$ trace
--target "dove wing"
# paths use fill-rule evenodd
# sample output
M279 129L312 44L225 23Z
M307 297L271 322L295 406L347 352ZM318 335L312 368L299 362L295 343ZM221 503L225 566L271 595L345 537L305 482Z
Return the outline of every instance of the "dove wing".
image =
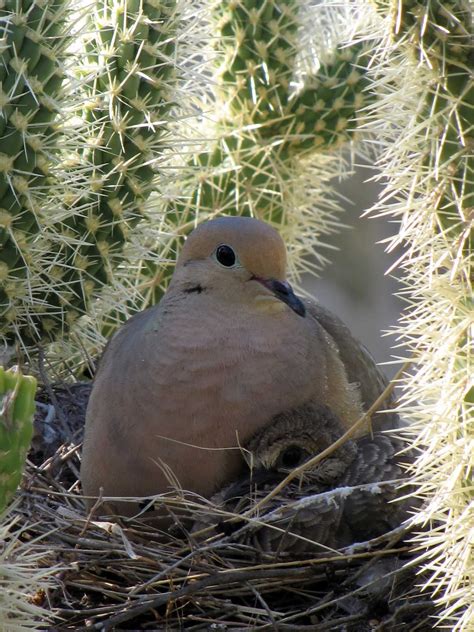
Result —
M344 366L349 383L358 385L363 406L366 411L376 400L387 386L388 380L378 366L370 353L363 344L354 337L344 322L330 311L314 301L305 300L308 315L314 319L325 331L335 343L341 360ZM381 413L373 416L377 429L384 429L399 427L399 416L395 413ZM389 408L393 401L393 397L388 397L382 408Z
M410 458L397 454L402 446L401 442L378 432L373 437L367 436L357 440L357 455L348 468L342 484L355 487L361 485L370 486L360 491L355 491L345 499L343 514L343 520L348 526L352 534L352 541L366 540L382 534L396 527L408 517L408 508L413 505L413 498L409 501L404 499L391 502L409 490L399 491L400 484L394 481L404 478L405 473L401 463Z

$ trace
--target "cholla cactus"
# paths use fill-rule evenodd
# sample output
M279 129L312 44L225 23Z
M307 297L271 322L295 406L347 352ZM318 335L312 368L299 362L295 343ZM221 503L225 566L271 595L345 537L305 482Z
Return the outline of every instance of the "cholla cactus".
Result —
M34 398L36 390L36 378L29 376L23 376L17 368L6 371L0 366L0 512L4 509L16 490L20 481L27 452L29 448L33 432L33 416L35 408Z
M72 231L82 243L78 246L69 248L70 269L82 271L80 290L82 296L81 311L85 312L96 287L112 283L115 268L123 261L123 247L130 238L130 233L145 213L145 201L156 186L153 163L164 150L175 75L176 28L179 17L175 0L154 0L119 2L103 0L95 5L91 34L85 42L89 63L83 71L87 74L92 69L92 76L86 83L87 100L85 110L90 138L89 161L93 167L89 182L92 191L81 200L87 210L84 214L76 213L66 231ZM127 296L120 296L119 300L125 301Z
M432 569L432 586L444 607L443 620L452 620L454 630L469 629L474 617L472 538L472 370L470 356L472 317L471 229L474 203L472 6L468 0L379 0L359 3L364 31L349 46L340 46L344 12L333 7L334 22L327 18L331 9L298 0L213 0L208 38L215 43L215 94L206 94L200 147L191 160L183 158L175 191L166 188L168 203L159 210L160 242L150 227L150 242L159 255L160 265L146 260L128 273L122 250L132 237L150 191L156 186L152 162L165 151L163 133L172 117L170 90L174 83L178 7L173 0L103 0L95 4L84 41L88 56L80 71L84 110L76 149L64 153L61 140L65 134L65 53L71 22L62 0L6 0L0 11L0 109L0 130L5 140L0 155L0 289L1 333L8 341L15 335L27 341L60 335L90 306L103 286L115 282L117 265L125 286L142 304L159 299L171 271L162 261L173 263L180 239L200 221L222 213L255 215L278 226L289 245L293 273L310 266L305 257L317 246L318 265L325 261L320 251L324 235L336 228L337 202L331 198L328 180L341 173L342 161L337 149L352 138L361 116L376 138L380 153L379 166L388 185L383 200L396 199L389 207L382 201L376 211L396 217L401 229L390 245L406 245L402 261L410 306L398 333L416 358L417 370L407 381L400 410L416 421L407 434L420 453L412 476L427 504L419 520L436 520L440 527L419 535L426 567ZM114 308L111 320L119 320L123 290L102 309ZM374 104L367 82L367 66L373 80ZM376 41L369 55L360 39ZM304 3L305 25L300 24L298 13Z
M369 125L382 148L379 166L388 185L376 212L395 217L400 224L399 234L392 238L390 248L400 245L405 249L399 264L404 273L404 295L409 304L398 330L399 340L410 348L416 369L405 381L400 411L414 421L407 431L408 439L420 453L412 471L412 479L426 503L425 509L416 518L420 524L432 526L419 534L420 558L432 576L425 587L434 593L441 607L440 621L452 630L471 630L474 625L474 579L473 532L474 516L472 476L474 447L473 372L471 357L473 316L472 303L472 230L474 199L474 159L473 155L474 101L472 26L472 4L463 1L455 2L408 0L400 2L379 2L380 20L376 21L376 36L383 34L376 51L378 66L374 65L375 89L381 98L373 108Z
M115 269L123 260L122 251L131 231L143 214L143 205L151 190L154 172L152 164L158 152L164 152L163 139L171 103L170 88L173 84L175 68L176 25L180 15L175 0L105 0L96 4L90 17L83 18L85 35L76 28L65 0L19 0L5 3L0 11L1 58L0 129L3 139L0 157L0 241L3 247L0 257L0 333L5 341L19 340L24 344L57 339L84 313L103 285L111 282ZM74 29L76 54L71 59L82 58L87 50L87 63L71 68L65 64L71 55L67 50ZM69 94L77 91L76 114L84 112L81 124L70 130L67 123L73 112ZM78 53L78 42L84 46Z
M50 222L51 201L47 197L51 171L56 162L58 147L58 131L54 124L60 112L59 96L61 92L64 76L62 56L67 40L59 37L65 18L64 2L32 2L4 2L0 11L0 50L2 62L0 66L0 130L1 136L0 173L0 296L1 334L10 339L30 301L35 283L33 269L36 259L44 257L44 252L35 239Z

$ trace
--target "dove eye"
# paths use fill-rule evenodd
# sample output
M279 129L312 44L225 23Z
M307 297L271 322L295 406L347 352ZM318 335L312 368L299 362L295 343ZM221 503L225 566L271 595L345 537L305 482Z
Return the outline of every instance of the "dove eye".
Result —
M215 252L215 257L218 262L225 267L233 267L235 264L237 259L234 250L230 246L226 245L220 245Z
M286 468L294 468L300 464L309 456L308 452L299 446L294 445L288 447L280 454L279 461L279 466Z

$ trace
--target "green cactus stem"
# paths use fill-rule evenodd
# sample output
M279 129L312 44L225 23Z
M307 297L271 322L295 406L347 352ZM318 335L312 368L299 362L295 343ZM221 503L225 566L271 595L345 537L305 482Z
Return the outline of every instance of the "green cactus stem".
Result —
M85 313L90 302L101 287L112 282L114 270L123 260L123 248L136 224L143 218L145 201L156 185L153 162L166 148L167 123L172 102L171 96L175 75L174 53L176 46L176 31L179 18L176 0L135 0L117 4L111 0L103 0L96 5L91 22L91 36L86 43L88 61L96 70L92 79L86 83L87 101L84 117L92 140L86 158L93 168L89 178L89 192L80 199L76 210L62 226L66 244L69 236L76 240L75 245L64 247L65 266L63 280L74 297L74 307L79 313ZM114 313L109 319L116 325L122 319ZM104 324L103 334L110 333ZM55 326L64 327L59 320ZM82 205L87 212L79 212Z
M286 0L279 2L272 0L254 1L250 0L220 0L214 3L213 12L216 33L215 46L218 56L218 65L216 77L219 86L218 95L220 103L224 105L224 118L228 118L235 125L263 125L262 130L265 130L265 124L285 115L290 93L289 84L293 77L296 57L298 53L299 0Z
M125 4L105 0L96 6L91 39L87 43L89 62L97 66L97 72L93 80L86 84L88 95L86 115L94 142L89 154L93 168L90 183L95 195L89 197L90 207L84 220L76 213L71 219L71 229L92 243L85 244L75 251L75 256L81 258L91 284L109 282L111 275L110 261L117 254L119 259L128 233L143 216L144 203L154 186L153 160L164 147L163 138L167 131L165 123L172 104L170 92L174 79L175 67L172 60L175 47L177 19L175 0L129 1Z
M137 223L145 217L145 202L157 185L153 163L167 148L172 97L176 76L175 54L177 45L177 29L180 18L177 0L134 0L119 4L109 0L102 0L96 6L91 28L92 36L86 43L89 62L97 67L94 79L86 84L88 95L85 116L93 142L86 159L93 165L90 181L91 193L81 200L88 208L87 215L74 214L66 229L68 234L85 237L81 245L68 249L70 276L80 267L81 273L76 292L83 297L80 309L84 312L98 288L112 282L114 269L123 261L123 248ZM126 317L126 312L114 309L102 317L101 334L108 337ZM127 304L129 296L122 296L123 305Z
M54 125L60 111L60 97L64 76L61 57L67 39L57 37L63 28L65 16L64 2L60 0L49 1L11 0L3 3L0 12L0 52L2 59L0 66L0 207L0 335L9 339L22 309L30 299L29 290L33 276L30 272L37 249L34 243L44 224L49 222L47 215L49 207L46 198L51 181L50 172L58 153L58 130Z
M22 375L17 368L6 370L0 366L0 513L5 508L15 492L20 482L26 457L33 434L33 418L35 407L34 397L37 383L34 377Z
M354 135L357 129L357 118L362 108L374 101L369 91L369 81L367 77L367 62L369 58L365 48L361 43L346 47L337 47L329 61L321 64L317 74L307 77L304 85L289 102L289 125L290 146L293 153L302 154L306 151L331 150L349 141Z
M0 334L9 343L19 338L25 346L57 339L65 333L112 279L116 268L123 260L123 249L137 223L144 215L144 203L155 184L153 162L166 148L165 138L175 72L176 29L179 18L176 0L103 0L95 5L87 26L86 53L78 70L83 124L75 138L76 147L60 154L60 170L51 176L52 146L65 141L66 129L52 124L67 94L61 82L59 56L53 46L62 51L69 41L71 24L58 23L59 0L24 0L24 4L8 1L1 14L5 19L3 59L11 56L7 79L3 86L2 112L8 119L4 137L9 139L10 155L0 154L0 193L4 196L0 206L1 239L5 241L0 260ZM35 200L36 192L48 201L49 217L41 217L44 207ZM32 254L27 247L30 242L35 245ZM34 31L34 39L27 35Z

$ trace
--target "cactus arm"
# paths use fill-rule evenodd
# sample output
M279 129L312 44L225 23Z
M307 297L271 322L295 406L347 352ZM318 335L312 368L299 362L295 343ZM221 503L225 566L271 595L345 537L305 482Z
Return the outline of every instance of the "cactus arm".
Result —
M72 140L66 127L57 125L64 99L69 98L63 83L64 65L62 54L69 41L71 24L66 21L65 0L24 0L6 3L0 11L1 72L4 76L0 92L2 150L0 161L0 335L7 344L19 339L24 346L55 340L66 332L112 279L116 268L123 260L123 248L136 224L144 215L144 203L154 186L155 171L152 163L163 150L175 67L176 30L179 14L176 0L130 0L124 3L103 0L97 4L89 24L91 35L86 45L89 67L83 70L80 84L88 95L84 115L85 127ZM62 163L64 156L71 164Z
M434 200L441 231L454 230L463 241L466 249L472 249L472 236L464 230L469 223L468 211L474 207L474 154L472 150L474 131L474 82L471 74L474 64L474 47L472 41L472 7L464 0L448 3L437 0L429 3L413 1L402 3L402 10L398 20L400 33L405 31L414 56L418 57L433 68L435 85L426 98L425 116L430 116L433 126L438 125L442 132L433 151L424 160L431 173L439 170L440 175L436 178L438 189Z
M221 62L217 70L216 77L219 87L218 94L219 100L224 106L224 118L229 117L235 127L236 120L241 124L263 124L262 134L267 121L282 116L289 99L289 85L294 72L295 59L298 53L297 35L300 24L298 16L299 0L286 0L280 3L270 0L259 2L233 2L219 0L213 4L213 14L216 30L216 51Z
M314 152L316 148L320 150L333 149L350 140L355 134L357 127L357 118L362 109L373 101L374 96L369 92L369 81L366 75L367 51L363 45L356 44L346 47L337 47L330 61L322 64L317 73L307 77L304 86L291 98L289 107L291 126L289 132L290 136L294 133L294 140L290 140L291 152L302 153L306 150Z
M20 2L6 2L0 12L0 37L3 45L2 55L0 93L0 134L2 138L0 158L0 242L2 246L0 253L0 334L10 339L9 331L21 308L21 302L27 302L29 270L33 257L31 242L39 231L49 177L49 166L56 149L57 132L52 125L58 113L58 96L62 87L63 73L59 58L63 43L58 43L54 37L63 24L65 11L63 1L50 2L46 11L39 3Z
M434 174L436 192L431 202L436 210L441 232L452 228L465 243L466 248L472 248L472 238L465 230L469 220L469 211L474 205L474 158L472 148L474 124L474 83L472 77L474 60L472 4L465 0L446 2L439 0L405 0L389 6L393 16L392 25L393 39L402 42L412 59L432 71L432 87L425 95L425 106L420 114L420 121L430 120L430 129L437 127L441 132L436 140L429 143L424 160L427 171Z
M92 36L86 44L90 62L96 65L96 75L87 83L88 103L85 114L94 143L86 158L92 165L89 193L80 200L79 205L87 208L87 213L75 212L66 229L76 236L81 245L66 247L68 270L65 281L75 290L77 308L83 313L92 298L102 286L111 282L114 268L123 260L122 251L129 234L144 215L144 204L154 186L153 159L163 150L167 116L171 106L170 89L174 81L175 66L173 58L176 30L179 17L175 0L154 0L117 5L109 0L104 0L96 6L91 28Z
M424 527L416 537L417 545L423 552L418 560L428 575L424 589L435 595L439 608L439 623L454 631L471 629L474 621L472 590L474 579L474 559L472 553L472 458L474 416L472 370L472 211L474 207L474 165L473 144L474 122L474 49L472 39L472 3L461 0L446 2L435 0L399 0L378 3L388 33L378 50L383 52L374 71L381 98L371 113L372 121L379 120L380 145L384 148L378 163L389 184L376 210L380 214L393 214L400 225L399 234L391 239L391 248L403 243L404 253L399 263L404 273L404 296L409 304L396 332L399 340L407 345L415 362L413 374L406 377L399 410L412 421L405 433L419 456L410 471L417 497L424 499L423 508L413 519ZM399 133L395 139L384 131L388 124ZM397 202L386 205L389 198Z

